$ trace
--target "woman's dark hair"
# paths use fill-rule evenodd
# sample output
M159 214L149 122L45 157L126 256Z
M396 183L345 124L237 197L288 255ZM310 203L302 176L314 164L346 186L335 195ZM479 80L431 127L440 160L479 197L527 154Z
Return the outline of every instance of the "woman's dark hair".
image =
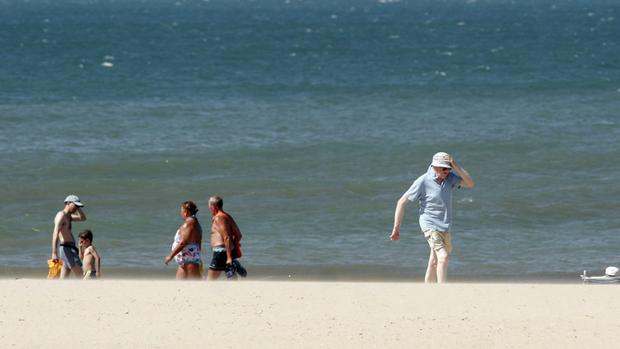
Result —
M193 215L194 215L199 211L195 203L191 201L186 201L182 203L181 206Z

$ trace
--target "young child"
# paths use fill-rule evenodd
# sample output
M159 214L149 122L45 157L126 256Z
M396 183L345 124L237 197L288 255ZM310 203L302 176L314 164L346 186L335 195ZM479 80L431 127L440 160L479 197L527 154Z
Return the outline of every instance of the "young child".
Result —
M79 235L79 255L83 265L84 275L84 280L91 279L100 278L100 257L92 244L93 236L92 232L89 230L83 230Z

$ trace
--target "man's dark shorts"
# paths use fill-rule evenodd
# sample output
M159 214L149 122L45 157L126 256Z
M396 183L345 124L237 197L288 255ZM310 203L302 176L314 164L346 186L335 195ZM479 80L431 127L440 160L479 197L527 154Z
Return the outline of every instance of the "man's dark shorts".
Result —
M226 249L222 247L214 247L213 250L213 256L209 268L211 270L222 271L226 271L226 262L227 258ZM231 252L234 260L236 256L234 248Z
M77 266L81 267L82 265L81 261L79 257L79 251L76 246L74 242L62 242L59 247L59 257L63 262L63 268L71 269Z

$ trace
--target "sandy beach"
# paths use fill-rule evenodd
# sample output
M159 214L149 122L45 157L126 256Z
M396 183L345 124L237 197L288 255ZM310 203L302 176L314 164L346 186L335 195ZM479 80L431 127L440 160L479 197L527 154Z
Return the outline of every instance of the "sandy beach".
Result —
M314 282L191 282L104 280L92 282L69 281L65 282L28 279L0 280L0 342L3 348L81 347L114 348L168 348L174 346L199 346L225 348L403 348L430 346L437 348L558 348L608 347L616 345L620 326L620 304L616 301L619 288L613 285L549 284L450 284L441 286L416 283Z

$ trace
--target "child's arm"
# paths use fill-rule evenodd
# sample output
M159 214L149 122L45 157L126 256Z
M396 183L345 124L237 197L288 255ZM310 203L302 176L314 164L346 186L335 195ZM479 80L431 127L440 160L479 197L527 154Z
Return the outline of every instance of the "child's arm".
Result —
M79 247L79 256L80 260L84 261L84 254L85 250L82 244L80 244Z
M96 275L97 278L100 278L101 274L100 269L100 257L94 247L94 246L91 245L91 253L95 261L95 265Z

